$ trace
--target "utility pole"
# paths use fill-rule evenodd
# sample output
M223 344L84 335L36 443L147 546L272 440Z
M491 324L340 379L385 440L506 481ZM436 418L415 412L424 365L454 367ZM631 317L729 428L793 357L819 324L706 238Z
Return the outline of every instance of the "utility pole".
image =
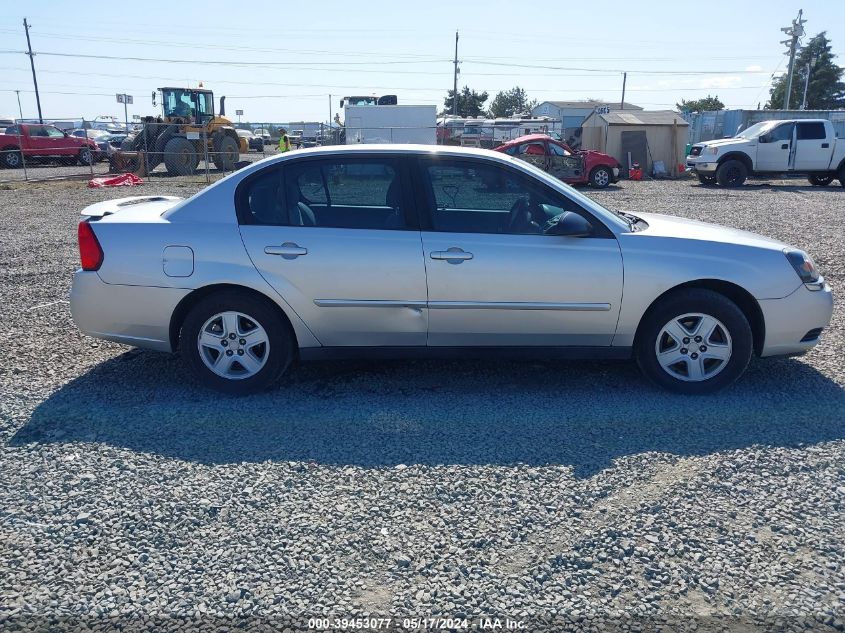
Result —
M21 104L20 99L20 90L15 90L17 97L18 104L19 106L20 118L21 122L23 120L23 116Z
M807 21L802 19L803 10L799 10L797 19L793 20L792 25L788 27L781 28L781 31L787 34L789 38L785 40L781 41L781 43L788 46L788 50L785 54L789 55L789 61L787 75L787 82L783 105L783 110L788 110L789 106L793 75L794 63L799 40L804 34L803 24Z
M43 120L38 87L34 62L34 54L32 51L29 33L30 24L29 26L27 20L25 17L23 23L25 29L28 48L28 55L30 59L34 86L36 98L39 119L39 123L43 124Z
M457 87L458 80L457 79L459 71L458 66L458 48L459 34L456 29L455 44L454 68L453 87L453 115L457 115L458 94Z
M623 78L622 97L620 105L620 110L624 110L625 95L626 89L627 72L623 72Z
M802 103L800 109L805 111L806 107L808 87L811 71L811 69L815 62L815 57L812 55L805 69L805 79L803 92Z

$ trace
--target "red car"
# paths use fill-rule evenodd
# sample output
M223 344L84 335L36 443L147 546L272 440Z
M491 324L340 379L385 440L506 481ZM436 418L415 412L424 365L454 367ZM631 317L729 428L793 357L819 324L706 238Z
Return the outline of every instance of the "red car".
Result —
M494 149L519 158L537 166L569 184L589 184L598 188L603 188L619 180L620 166L617 160L611 156L594 150L572 150L568 145L542 134L533 134L516 138Z
M92 139L71 136L52 125L36 124L17 124L6 128L0 136L0 163L7 168L18 168L22 166L22 158L58 158L65 161L71 161L86 165L92 164L99 147Z

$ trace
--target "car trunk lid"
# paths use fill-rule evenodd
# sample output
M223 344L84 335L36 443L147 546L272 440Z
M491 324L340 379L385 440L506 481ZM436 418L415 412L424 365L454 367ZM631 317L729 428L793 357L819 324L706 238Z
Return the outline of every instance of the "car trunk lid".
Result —
M118 222L166 222L161 217L163 213L170 209L183 200L182 198L173 196L135 196L104 201L88 206L81 211L81 215L86 218L99 221Z

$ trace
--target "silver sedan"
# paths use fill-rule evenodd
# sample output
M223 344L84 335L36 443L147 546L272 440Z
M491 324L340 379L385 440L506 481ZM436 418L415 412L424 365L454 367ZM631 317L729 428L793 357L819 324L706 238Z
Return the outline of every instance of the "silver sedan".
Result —
M688 394L710 393L735 381L753 356L799 355L817 344L832 315L832 293L806 253L774 240L738 230L663 215L614 213L537 168L504 154L474 149L380 145L327 147L288 153L252 164L188 199L160 196L116 199L86 207L78 231L82 267L74 275L71 303L74 320L83 332L104 339L165 352L179 351L203 384L230 393L249 393L272 386L294 361L336 357L463 357L489 355L635 359L646 376L662 387Z

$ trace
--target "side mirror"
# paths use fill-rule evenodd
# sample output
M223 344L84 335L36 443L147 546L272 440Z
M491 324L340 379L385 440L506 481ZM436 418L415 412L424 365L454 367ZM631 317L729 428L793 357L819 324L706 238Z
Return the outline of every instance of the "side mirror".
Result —
M544 233L550 235L555 235L571 237L587 237L593 234L593 228L589 221L577 213L569 212L565 212L548 221Z
M769 133L765 133L767 134L760 135L758 138L758 142L761 143L770 143L771 141L771 137Z

